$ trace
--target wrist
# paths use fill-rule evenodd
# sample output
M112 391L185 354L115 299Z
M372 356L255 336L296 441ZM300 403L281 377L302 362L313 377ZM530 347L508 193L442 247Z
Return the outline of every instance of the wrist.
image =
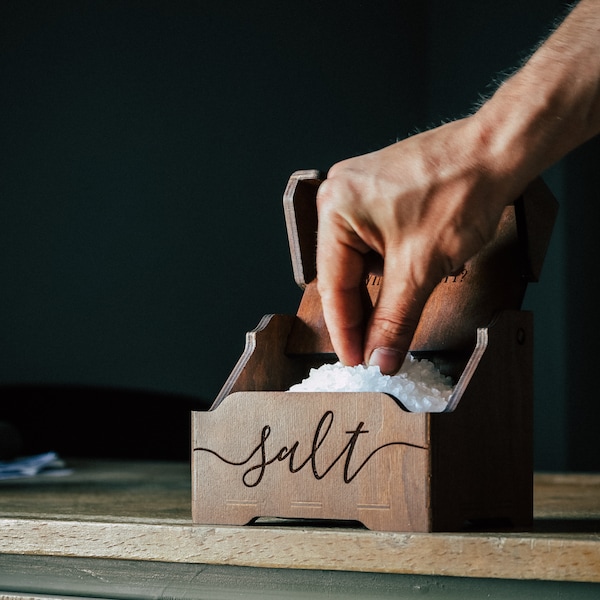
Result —
M491 173L495 180L504 182L510 187L523 187L546 167L550 140L554 137L551 113L545 99L540 95L524 97L505 83L473 116L479 142L478 156L485 170Z

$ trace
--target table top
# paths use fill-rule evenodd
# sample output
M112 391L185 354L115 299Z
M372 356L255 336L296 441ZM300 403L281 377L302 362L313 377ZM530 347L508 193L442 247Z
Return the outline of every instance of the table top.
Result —
M600 582L600 474L562 474L540 473L535 475L534 526L531 532L489 531L471 531L456 533L403 533L381 532L330 524L264 519L246 527L193 525L191 519L191 480L189 464L176 462L140 462L72 459L67 462L74 472L64 476L41 475L30 479L0 481L0 553L41 556L61 556L279 568L515 579Z

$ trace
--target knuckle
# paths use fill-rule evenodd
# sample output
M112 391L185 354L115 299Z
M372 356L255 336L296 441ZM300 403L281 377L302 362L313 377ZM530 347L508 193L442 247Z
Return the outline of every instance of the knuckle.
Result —
M323 211L346 205L350 199L356 196L355 174L348 167L344 161L334 164L329 170L327 177L320 185L317 194L317 206L319 211Z
M348 187L342 179L326 179L321 183L317 192L317 206L321 209L327 208L337 204L344 198L348 191Z
M332 202L335 198L335 190L332 184L332 180L326 179L320 185L317 191L317 206L320 212L324 211L326 207L330 206Z
M419 316L415 316L407 311L393 311L380 309L373 314L371 322L371 327L378 337L392 342L400 339L411 338L415 330L418 323Z

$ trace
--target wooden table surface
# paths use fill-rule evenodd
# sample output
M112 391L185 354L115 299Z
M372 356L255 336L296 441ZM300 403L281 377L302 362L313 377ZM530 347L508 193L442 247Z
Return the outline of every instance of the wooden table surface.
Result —
M0 482L0 554L7 555L108 559L313 570L576 582L600 582L600 474L536 474L535 479L535 524L532 532L472 531L459 533L411 534L374 532L359 528L283 521L263 521L247 527L200 526L191 524L189 464L179 463L69 460L74 473L62 477L40 476L36 478Z

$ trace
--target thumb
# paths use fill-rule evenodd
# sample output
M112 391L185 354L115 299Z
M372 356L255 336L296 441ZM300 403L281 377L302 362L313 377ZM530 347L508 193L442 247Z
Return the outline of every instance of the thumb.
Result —
M405 263L397 266L397 262L386 256L383 279L379 295L367 326L364 349L366 364L378 366L383 374L394 374L399 370L406 356L426 302L435 285L416 283L420 280L411 271L410 264Z

